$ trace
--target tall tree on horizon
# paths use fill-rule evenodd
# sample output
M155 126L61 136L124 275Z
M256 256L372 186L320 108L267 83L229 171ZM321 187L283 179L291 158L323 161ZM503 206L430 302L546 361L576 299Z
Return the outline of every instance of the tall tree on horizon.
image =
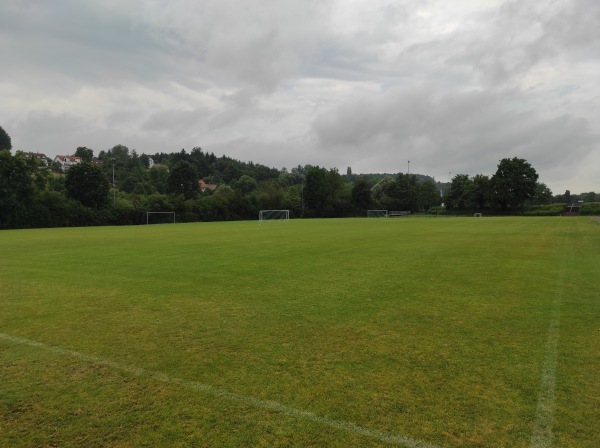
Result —
M11 139L7 132L0 125L0 150L11 150L12 148L12 144Z
M535 196L537 180L539 176L534 168L524 159L514 157L511 159L507 158L500 160L497 171L492 177L491 181L493 194L493 198L502 209L506 209L522 207L527 199L531 199Z
M195 198L199 190L199 181L196 168L190 162L184 161L180 161L171 169L167 181L167 192L174 194L182 194L187 199Z
M109 180L103 172L101 168L88 162L84 162L73 166L66 173L65 185L67 194L70 197L77 200L86 207L101 208L107 203L110 186Z

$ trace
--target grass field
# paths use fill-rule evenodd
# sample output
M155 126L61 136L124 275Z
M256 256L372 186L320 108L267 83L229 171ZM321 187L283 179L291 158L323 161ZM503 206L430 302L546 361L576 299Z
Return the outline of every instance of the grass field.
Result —
M74 446L101 447L174 446L221 447L261 446L418 447L597 447L600 437L600 297L597 289L600 260L600 225L588 218L440 218L297 220L273 223L241 222L0 231L0 447Z

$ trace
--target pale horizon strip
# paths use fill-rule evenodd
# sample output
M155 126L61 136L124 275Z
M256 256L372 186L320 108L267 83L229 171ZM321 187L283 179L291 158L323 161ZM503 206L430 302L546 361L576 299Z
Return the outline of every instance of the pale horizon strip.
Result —
M97 363L121 371L139 376L145 376L165 383L182 386L208 394L215 397L219 397L282 414L289 417L293 417L314 422L340 430L357 434L391 444L413 448L443 448L440 446L431 444L410 438L364 427L354 423L322 416L286 405L276 401L259 399L251 396L239 394L202 383L170 376L161 372L146 369L123 364L107 359L49 345L32 340L0 333L0 338L15 343L42 349L51 352L72 357L88 362Z
M547 335L547 341L545 346L544 359L541 372L541 378L533 430L530 441L530 448L548 448L552 447L553 441L553 426L555 403L556 376L560 330L561 305L564 287L565 267L565 262L563 258L556 283L554 298ZM563 240L562 248L564 252L568 247L568 233Z

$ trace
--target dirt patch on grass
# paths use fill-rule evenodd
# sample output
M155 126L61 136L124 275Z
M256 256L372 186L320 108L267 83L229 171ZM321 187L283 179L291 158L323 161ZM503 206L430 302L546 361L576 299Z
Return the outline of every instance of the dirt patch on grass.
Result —
M600 223L600 216L593 216L590 218Z

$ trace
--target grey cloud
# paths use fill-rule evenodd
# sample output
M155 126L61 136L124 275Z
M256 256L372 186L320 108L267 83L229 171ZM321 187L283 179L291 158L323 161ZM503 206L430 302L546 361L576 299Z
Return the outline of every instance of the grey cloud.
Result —
M122 143L141 152L172 151L199 146L245 160L288 167L306 163L368 171L400 171L411 159L411 170L447 177L447 172L490 173L501 157L524 156L548 174L546 184L575 182L567 188L599 189L592 167L600 129L597 78L600 43L600 3L595 0L488 1L450 2L440 0L354 1L175 0L171 1L117 0L7 0L0 2L0 42L4 51L0 74L0 122L20 149L57 153L83 145L98 151ZM578 165L589 165L584 178Z
M505 3L493 13L487 12L488 17L475 29L457 30L450 39L444 43L448 56L447 60L450 65L465 64L481 75L483 80L490 85L504 84L526 74L536 65L559 57L565 60L577 60L584 58L597 57L600 51L600 3L594 0L581 0L561 1L549 0L534 2L525 2L514 0Z
M66 113L55 114L47 110L30 112L25 118L17 122L9 122L9 128L13 137L13 147L19 150L44 152L48 155L64 154L72 154L78 146L89 146L98 136L95 132L95 127L81 118Z
M153 114L140 125L140 130L144 132L175 134L183 132L190 134L199 134L206 129L206 122L209 116L209 111L205 109L197 109L195 110L161 110Z
M544 32L544 38L549 41L549 46L553 45L559 48L566 47L570 51L565 55L568 57L578 58L582 56L589 57L598 57L600 54L600 3L595 0L573 0L569 2L565 2L559 10L543 24Z
M68 0L58 0L50 2L40 1L2 3L0 7L0 35L12 46L12 51L6 52L0 73L4 72L7 77L38 78L59 73L63 78L75 81L75 87L85 82L98 82L106 84L116 84L133 79L155 79L164 74L166 49L159 41L152 39L147 28L134 22L123 10L106 6L95 2L84 2ZM44 74L37 70L38 66L44 66Z
M241 3L229 0L208 0L203 2L176 2L162 6L161 15L147 7L141 19L152 26L161 38L165 38L172 46L185 52L198 61L199 76L207 76L233 86L241 85L265 91L272 91L281 82L298 73L310 59L318 37L320 11L325 3L313 0L302 2L288 0L273 2L250 0Z
M421 167L439 171L440 164L471 175L494 170L499 158L516 156L534 160L538 166L546 168L560 164L567 169L591 153L600 140L598 135L593 134L586 119L567 116L547 118L511 105L520 103L520 92L505 91L500 93L477 91L448 94L435 93L435 89L422 88L418 90L402 90L350 101L316 119L313 126L323 151L336 152L357 159L371 158L397 160L418 160Z

